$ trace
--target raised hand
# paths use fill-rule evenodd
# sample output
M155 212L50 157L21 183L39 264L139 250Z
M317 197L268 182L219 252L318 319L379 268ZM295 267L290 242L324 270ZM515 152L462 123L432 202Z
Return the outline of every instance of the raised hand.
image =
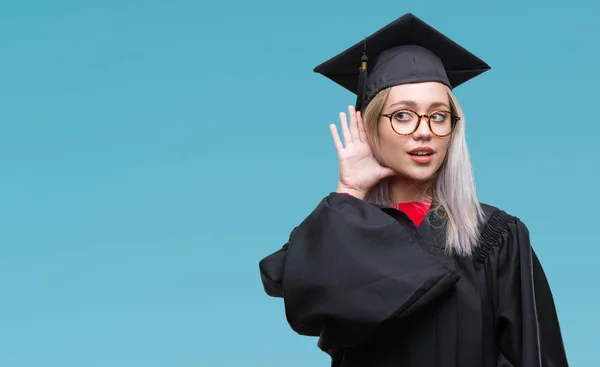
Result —
M339 114L344 144L341 141L335 124L331 124L330 128L338 156L339 170L338 192L347 192L362 199L365 197L370 188L384 178L396 173L391 169L380 165L375 158L367 139L367 135L360 112L356 112L353 106L349 106L350 126L348 124L346 116L343 112Z

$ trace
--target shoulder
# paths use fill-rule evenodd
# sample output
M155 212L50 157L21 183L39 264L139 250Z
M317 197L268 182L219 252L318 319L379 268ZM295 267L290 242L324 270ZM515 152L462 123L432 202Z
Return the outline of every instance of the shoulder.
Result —
M522 223L520 219L515 214L511 213L500 207L487 203L479 202L480 207L481 207L485 217L484 222L487 225L491 225L491 220L496 222L500 221L504 223L512 222L513 223Z
M523 224L518 217L497 206L486 203L480 203L484 215L484 219L481 230L482 239L493 240L499 235L500 235L511 229L512 226Z
M498 255L507 252L512 252L517 251L524 246L529 248L529 232L527 226L516 216L508 212L497 206L485 203L480 203L484 216L484 220L480 232L480 238L479 245L474 254L475 260L484 261L491 256Z

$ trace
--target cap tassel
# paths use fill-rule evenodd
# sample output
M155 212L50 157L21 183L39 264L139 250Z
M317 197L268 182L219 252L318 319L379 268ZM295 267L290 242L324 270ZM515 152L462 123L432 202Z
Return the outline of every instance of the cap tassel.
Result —
M364 105L366 97L366 88L368 73L367 68L368 58L366 55L366 38L364 42L364 47L363 54L361 58L361 64L359 70L358 82L357 93L356 110L361 111Z

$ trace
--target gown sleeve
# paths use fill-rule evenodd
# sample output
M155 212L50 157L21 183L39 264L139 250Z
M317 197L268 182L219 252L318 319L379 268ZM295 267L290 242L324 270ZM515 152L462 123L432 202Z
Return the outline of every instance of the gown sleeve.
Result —
M549 284L539 260L531 246L528 228L517 218L512 217L507 224L507 229L501 237L497 255L497 301L496 322L500 356L499 367L531 367L535 366L552 367L562 367L568 365L555 305Z
M319 347L325 351L357 345L367 340L377 328L386 322L403 318L439 297L459 280L459 275L445 262L423 249L414 233L401 225L390 215L373 205L348 195L333 193L321 201L309 216L294 230L284 247L261 260L259 266L265 292L269 295L283 298L287 320L293 330L301 335L319 336Z

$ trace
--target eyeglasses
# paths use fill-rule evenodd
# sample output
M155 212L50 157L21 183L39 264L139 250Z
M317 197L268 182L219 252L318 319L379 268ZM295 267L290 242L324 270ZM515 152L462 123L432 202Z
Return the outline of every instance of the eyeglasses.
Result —
M436 137L444 137L450 135L453 131L460 117L455 115L448 111L437 111L430 114L419 114L414 111L406 109L402 109L389 114L382 114L382 116L387 117L390 121L391 127L398 135L407 136L412 135L418 128L422 119L426 118L429 129Z

